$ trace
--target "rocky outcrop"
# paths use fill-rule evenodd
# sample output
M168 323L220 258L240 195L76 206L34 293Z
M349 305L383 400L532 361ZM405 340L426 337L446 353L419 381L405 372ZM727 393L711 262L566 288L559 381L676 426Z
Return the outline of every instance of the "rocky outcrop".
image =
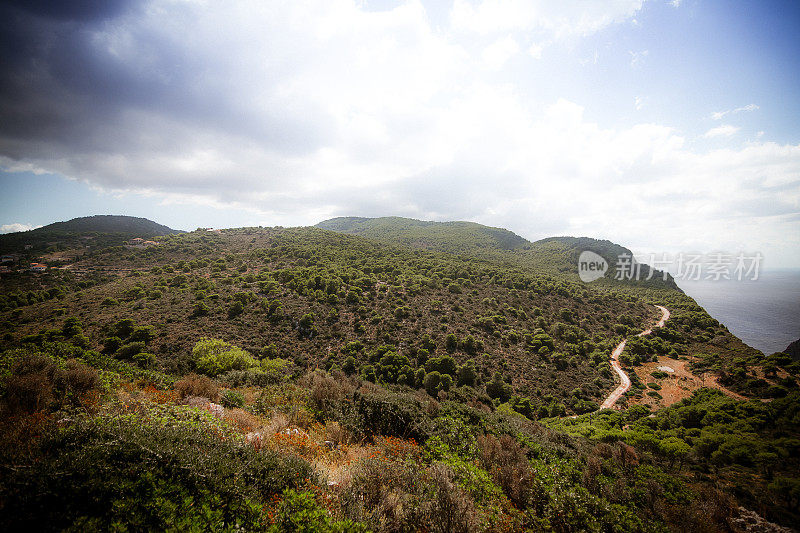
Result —
M735 518L730 519L730 525L734 531L744 533L796 533L796 530L782 526L769 522L756 513L740 506L738 509L739 516Z

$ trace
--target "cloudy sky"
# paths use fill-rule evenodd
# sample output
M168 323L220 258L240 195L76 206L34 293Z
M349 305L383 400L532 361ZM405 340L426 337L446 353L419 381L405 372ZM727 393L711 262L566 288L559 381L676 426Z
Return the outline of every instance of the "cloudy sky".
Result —
M800 8L796 2L684 0L459 0L447 1L395 0L243 1L183 0L58 2L0 1L0 232L13 231L79 216L104 213L144 216L176 228L312 224L329 217L397 215L436 220L468 220L509 228L530 240L555 235L582 235L611 239L640 252L762 252L768 267L800 267Z

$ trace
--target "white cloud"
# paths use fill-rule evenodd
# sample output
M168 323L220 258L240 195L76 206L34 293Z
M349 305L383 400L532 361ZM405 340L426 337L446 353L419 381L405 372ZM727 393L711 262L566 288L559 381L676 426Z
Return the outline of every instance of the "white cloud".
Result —
M529 48L528 52L530 56L536 59L540 59L542 57L542 53L545 47L546 43L532 43Z
M0 225L0 234L4 234L18 232L22 232L27 231L41 227L33 225L21 223L12 223L8 224Z
M500 76L485 67L499 68L522 49L534 56L531 41L544 47L553 39L574 38L632 18L642 2L455 2L451 28L435 29L423 5L413 0L383 12L363 12L353 0L328 0L312 3L179 3L153 1L148 11L132 13L96 32L87 46L125 82L140 83L117 108L75 106L70 94L63 98L76 118L62 138L0 138L0 167L60 173L111 190L148 194L165 202L236 207L266 225L310 224L334 215L398 215L440 219L469 219L514 230L531 239L567 233L607 238L641 250L661 246L719 249L756 248L779 257L800 249L800 146L755 142L743 146L700 151L688 146L683 133L665 124L643 123L611 127L588 120L582 103L549 95L536 99L510 76ZM723 124L705 134L722 142L739 128ZM153 41L170 53L152 54ZM645 102L641 96L633 101L637 110Z
M743 112L751 112L759 109L759 106L755 104L749 104L744 106L729 110L717 112L712 113L711 117L716 120L719 120L723 118L728 115Z
M741 128L731 125L725 124L709 129L704 135L705 138L725 137L729 137L733 135L738 132Z
M649 54L649 50L643 50L638 52L633 51L629 51L631 58L630 64L632 67L636 67L643 63L645 59Z
M631 19L641 8L645 0L616 0L608 1L554 2L547 0L481 0L476 3L468 0L455 0L451 12L451 26L457 30L486 34L516 30L534 30L555 38L588 36L599 31L608 26Z
M512 57L520 51L519 45L510 34L497 40L483 50L482 57L484 64L491 69L499 69Z

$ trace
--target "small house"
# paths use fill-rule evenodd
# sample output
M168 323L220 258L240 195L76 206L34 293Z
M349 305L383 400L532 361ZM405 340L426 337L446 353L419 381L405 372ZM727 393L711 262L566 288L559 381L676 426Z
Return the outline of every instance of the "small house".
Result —
M47 268L47 266L43 264L39 263L31 263L30 266L30 271L33 272L44 272Z

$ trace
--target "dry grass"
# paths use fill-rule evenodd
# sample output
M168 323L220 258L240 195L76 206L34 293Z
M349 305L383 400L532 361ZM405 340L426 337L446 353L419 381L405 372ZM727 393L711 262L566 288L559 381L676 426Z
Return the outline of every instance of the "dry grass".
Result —
M484 435L477 438L483 467L492 475L494 480L503 490L510 500L520 507L525 507L532 495L535 479L534 475L527 460L525 448L509 435L503 435L499 440L491 435Z
M174 388L181 399L191 396L203 397L213 401L217 399L219 394L219 390L216 384L208 377L195 374L191 374L175 382Z
M234 408L234 409L225 409L223 417L244 433L253 431L262 425L262 420L258 417L242 409Z

